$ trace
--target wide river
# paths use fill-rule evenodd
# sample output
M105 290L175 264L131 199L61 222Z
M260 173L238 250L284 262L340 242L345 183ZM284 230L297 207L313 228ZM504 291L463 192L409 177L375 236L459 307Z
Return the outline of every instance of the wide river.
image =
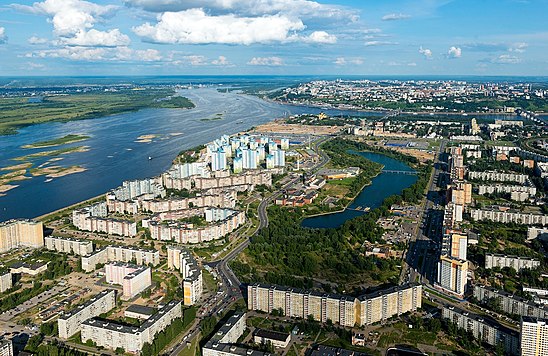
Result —
M209 142L225 134L233 134L290 114L326 112L333 115L340 115L344 111L294 106L287 106L265 101L256 97L234 93L221 93L212 87L180 91L182 95L192 100L197 107L190 109L149 109L94 119L57 123L48 123L30 126L20 129L19 134L11 136L0 136L0 168L22 163L11 159L39 151L56 149L22 149L22 145L58 138L70 134L80 134L90 136L88 140L63 147L89 145L89 151L62 155L62 161L53 164L64 166L79 165L88 169L84 172L48 180L43 176L12 183L20 186L0 197L0 221L21 217L35 217L101 194L120 185L123 180L140 179L157 175L166 170L180 151ZM149 143L136 143L139 136L152 134L159 135ZM222 120L203 121L220 113L224 115ZM47 161L50 157L33 160L35 167ZM372 115L364 113L344 112L345 114Z
M104 193L120 185L123 180L140 179L157 175L169 168L173 159L180 151L209 142L224 134L233 134L286 115L306 113L316 114L322 111L330 115L379 116L383 114L282 105L251 96L232 92L220 93L215 87L181 90L181 94L194 102L196 107L192 109L149 109L94 119L57 123L48 123L30 126L20 129L19 134L11 136L0 136L0 168L22 163L12 159L35 152L55 149L22 149L23 145L62 137L68 134L80 134L90 136L88 140L60 147L88 145L89 151L63 155L61 161L52 164L64 166L78 165L84 167L87 171L49 180L41 176L13 183L19 186L0 197L0 221L21 217L29 218L38 216ZM357 199L357 204L372 207L381 202L383 197L398 192L399 187L384 179L384 174L373 180L373 188L368 188L360 195L373 197L379 194L378 198L363 203ZM139 136L151 134L158 136L148 143L135 142ZM51 156L33 160L34 168L45 163ZM202 121L214 117L221 112L223 120ZM337 224L339 217L329 217L330 224ZM408 176L396 176L395 180L407 180L413 178ZM351 217L355 212L344 212ZM0 171L2 175L8 172Z
M361 207L361 209L368 207L372 209L379 207L386 198L392 195L400 194L402 190L412 185L417 180L417 176L408 174L383 172L372 179L371 184L365 187L344 211L312 217L303 220L302 226L312 228L335 228L341 225L346 221L366 213L362 210L358 211L354 209ZM383 170L396 171L414 171L408 166L402 162L384 155L370 152L360 152L357 153L370 160L381 164L384 166Z

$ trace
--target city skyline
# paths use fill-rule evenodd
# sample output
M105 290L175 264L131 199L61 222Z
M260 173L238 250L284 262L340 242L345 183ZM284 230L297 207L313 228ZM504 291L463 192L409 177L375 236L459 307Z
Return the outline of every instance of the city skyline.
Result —
M428 0L395 2L338 0L327 1L287 0L222 1L142 0L52 0L36 1L15 0L0 6L0 53L3 57L0 76L37 75L165 75L252 75L256 74L273 75L323 74L344 75L548 75L547 65L548 35L542 18L548 7L547 1L440 1Z

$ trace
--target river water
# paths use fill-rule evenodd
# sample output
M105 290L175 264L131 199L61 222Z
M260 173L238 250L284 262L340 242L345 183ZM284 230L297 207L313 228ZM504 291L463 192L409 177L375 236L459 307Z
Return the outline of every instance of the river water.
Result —
M312 228L335 228L342 225L345 221L367 213L363 211L351 210L359 207L363 208L368 207L372 209L379 207L386 198L392 195L399 194L406 188L416 182L418 176L407 174L383 172L371 180L371 184L365 187L358 195L345 211L341 212L329 214L303 219L302 226ZM382 164L384 170L397 171L413 171L409 166L402 162L382 154L367 152L356 153L370 160Z
M43 176L12 183L20 185L0 197L0 221L21 217L35 217L101 194L121 184L123 180L140 179L157 175L169 167L173 158L181 151L213 140L224 134L233 134L274 119L293 114L325 112L329 115L362 116L368 117L383 116L380 112L376 113L336 110L286 105L265 101L256 97L232 92L220 92L215 87L181 90L180 94L187 97L195 103L196 107L192 109L149 109L94 119L57 123L48 123L29 126L19 130L19 134L11 136L0 136L0 168L21 163L12 159L42 150L52 150L57 148L35 149L21 149L23 145L62 137L68 134L80 134L90 136L88 140L60 147L89 145L89 151L63 155L61 161L52 164L64 166L79 165L88 169L84 172L60 177L49 181ZM374 196L386 190L388 195L398 192L392 184L384 185L382 175L374 179L375 189L368 189L364 196ZM140 135L158 134L150 143L135 142ZM45 157L32 160L35 168L52 157ZM380 197L361 204L374 207ZM202 121L214 117L221 112L223 120ZM407 180L409 176L397 176L396 180ZM349 216L358 212L348 212ZM327 219L338 220L334 217Z

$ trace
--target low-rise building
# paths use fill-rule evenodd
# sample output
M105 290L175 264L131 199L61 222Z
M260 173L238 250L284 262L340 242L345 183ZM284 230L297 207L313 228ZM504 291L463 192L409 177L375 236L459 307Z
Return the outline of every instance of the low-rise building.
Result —
M148 319L158 311L155 308L134 304L129 305L124 312L124 316L129 318L145 320L146 320Z
M266 344L270 343L276 348L285 348L288 346L292 336L288 333L274 331L262 329L257 329L254 333L253 338L254 342L258 344Z
M119 324L115 322L92 318L85 320L81 325L81 341L85 342L89 340L95 342L98 346L113 350L121 348L127 352L136 353L140 352L145 343L152 344L156 335L170 325L174 319L182 317L181 303L178 301L171 301L148 319L140 326L128 326Z
M117 262L105 265L106 282L110 284L123 285L123 297L129 299L134 297L151 286L152 281L151 274L151 269L148 267L140 266L126 263Z
M495 347L500 343L503 345L506 353L512 355L519 355L520 346L519 337L519 333L515 330L510 329L495 321L487 317L482 317L468 312L452 306L442 306L442 317L457 325L460 328L471 332L475 338L489 345Z
M507 267L514 268L517 272L524 268L534 268L540 266L540 262L538 259L527 257L514 256L510 256L499 254L493 254L489 253L485 255L485 268L488 269L496 267L502 268Z
M527 236L527 240L532 240L537 239L544 240L544 241L548 240L548 228L529 227L528 230Z
M93 245L92 241L86 240L79 240L71 238L63 237L47 236L49 237L45 237L45 247L49 250L65 253L72 253L76 255L86 256L93 252Z
M71 311L61 314L58 320L58 329L60 338L67 339L81 330L81 325L84 321L108 312L116 306L116 292L113 290L105 290L96 295L86 302L77 306Z
M227 321L207 342L202 349L202 356L230 356L234 355L247 356L270 356L270 354L245 348L235 345L240 336L243 335L246 328L246 317L245 313L237 312L228 319Z
M11 274L27 274L33 276L37 275L46 271L48 267L49 262L40 261L32 263L22 262L17 262L10 266L10 270Z

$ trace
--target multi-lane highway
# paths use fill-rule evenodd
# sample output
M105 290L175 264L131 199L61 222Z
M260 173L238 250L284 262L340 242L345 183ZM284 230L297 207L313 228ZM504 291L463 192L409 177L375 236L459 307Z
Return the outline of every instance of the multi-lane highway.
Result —
M432 173L428 184L427 195L423 201L414 236L413 235L404 259L407 262L403 264L402 273L400 277L400 283L412 282L417 280L422 281L423 277L432 281L435 277L436 264L438 255L435 250L436 245L439 241L438 237L441 232L441 227L443 216L443 210L441 206L441 200L439 192L439 181L442 173L440 156L445 150L446 141L442 139L434 160L434 169Z

